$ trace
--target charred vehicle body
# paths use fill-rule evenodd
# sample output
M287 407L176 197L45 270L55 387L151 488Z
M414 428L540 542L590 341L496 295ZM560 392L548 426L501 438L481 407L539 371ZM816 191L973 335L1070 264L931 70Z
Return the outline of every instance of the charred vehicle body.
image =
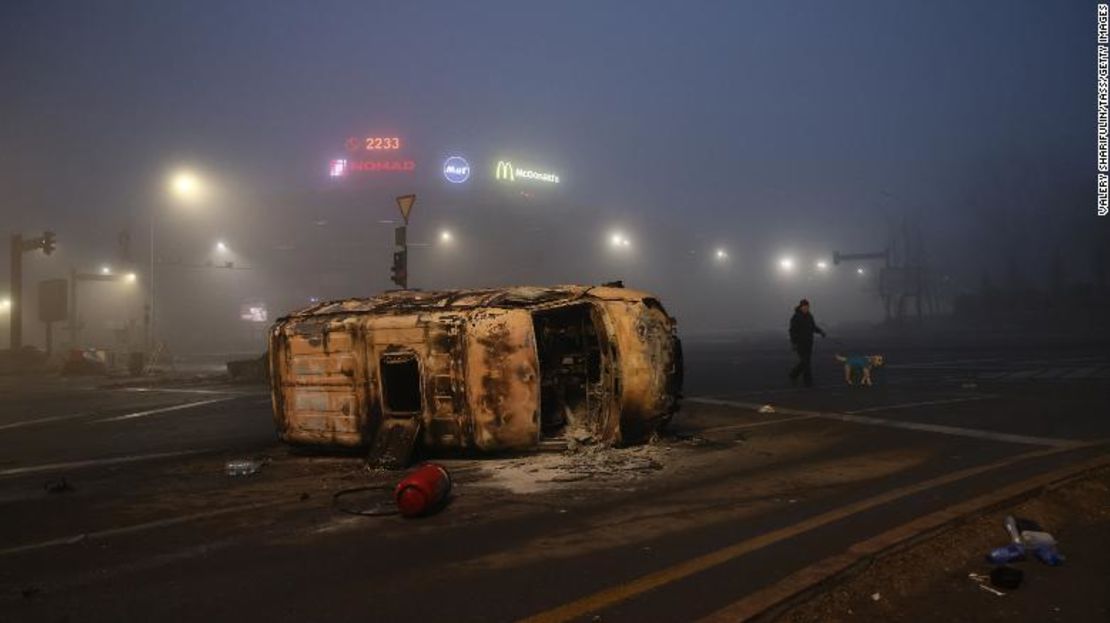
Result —
M369 448L372 462L403 465L414 447L492 451L533 448L543 439L580 431L602 443L617 444L638 442L667 422L677 409L682 379L681 349L674 321L652 295L621 287L557 286L427 292L410 290L389 292L370 298L321 303L279 319L271 329L269 351L274 416L279 438L291 444Z

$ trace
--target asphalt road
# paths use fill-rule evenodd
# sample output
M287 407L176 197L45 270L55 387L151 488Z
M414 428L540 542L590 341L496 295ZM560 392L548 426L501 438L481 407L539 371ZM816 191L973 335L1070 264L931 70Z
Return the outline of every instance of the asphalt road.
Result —
M397 475L364 470L358 457L296 454L275 442L265 387L194 383L142 389L105 386L104 379L0 378L0 621L246 620L497 621L519 620L690 621L738 608L788 578L883 531L1022 479L1104 455L1110 430L1110 341L1101 338L920 337L850 339L853 352L885 354L889 362L873 388L845 387L832 356L845 342L818 344L818 388L790 388L784 379L790 355L776 339L687 340L687 398L670 435L642 448L490 458L446 457L456 479L455 497L442 513L422 520L348 515L333 508L332 493L352 486L393 483ZM237 457L266 459L261 473L237 479L223 475L224 463ZM369 492L346 503L371 505L375 494ZM68 490L49 492L64 479Z

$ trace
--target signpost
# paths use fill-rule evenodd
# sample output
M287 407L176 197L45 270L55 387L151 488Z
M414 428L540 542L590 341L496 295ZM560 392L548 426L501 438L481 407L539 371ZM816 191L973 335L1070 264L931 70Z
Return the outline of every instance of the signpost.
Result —
M396 197L396 203L403 219L404 224L395 229L395 246L399 248L393 255L393 262L391 270L391 281L402 289L408 289L407 270L407 226L410 214L416 199L415 193Z
M38 310L39 320L45 324L45 348L47 356L52 353L53 345L53 323L68 319L68 281L64 279L51 279L39 282Z

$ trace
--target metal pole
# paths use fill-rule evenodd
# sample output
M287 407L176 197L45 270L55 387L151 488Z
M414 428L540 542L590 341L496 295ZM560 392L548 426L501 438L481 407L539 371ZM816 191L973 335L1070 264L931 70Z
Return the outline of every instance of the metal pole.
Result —
M71 267L70 284L68 329L69 333L70 348L75 349L79 347L78 340L77 309L78 311L77 296L77 273L76 269Z
M23 240L21 234L12 234L11 239L11 247L10 266L11 276L10 280L11 290L10 298L11 302L10 315L10 336L9 349L14 352L22 348L22 319L21 315L22 305L22 270Z
M150 248L149 287L149 298L147 318L147 349L148 357L152 357L154 352L155 328L155 212L152 208L150 218L149 244Z

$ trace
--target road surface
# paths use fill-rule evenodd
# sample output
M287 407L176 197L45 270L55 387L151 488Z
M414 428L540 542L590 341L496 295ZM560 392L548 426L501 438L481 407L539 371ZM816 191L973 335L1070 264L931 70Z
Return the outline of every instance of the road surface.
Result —
M266 387L203 382L141 387L107 386L105 379L0 377L0 621L246 620L501 621L688 621L754 609L796 575L883 532L1022 480L1105 456L1110 432L1110 361L1107 340L996 338L855 340L860 352L885 354L889 363L873 388L845 387L828 343L818 345L818 388L788 387L789 354L776 339L687 340L687 397L669 435L642 447L487 458L443 457L456 479L455 497L441 514L420 520L349 515L335 509L332 494L354 486L395 483L396 474L367 471L357 456L294 453L275 441ZM224 462L240 457L267 460L258 475L234 478L223 475ZM369 507L379 493L369 492L343 498L346 506Z

